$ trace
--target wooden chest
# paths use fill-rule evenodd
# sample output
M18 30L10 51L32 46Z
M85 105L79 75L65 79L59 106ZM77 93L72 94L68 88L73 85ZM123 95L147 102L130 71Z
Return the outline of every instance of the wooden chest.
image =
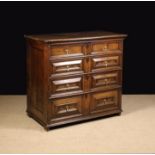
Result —
M123 41L126 36L125 34L118 34L110 32L98 31L93 32L82 32L58 34L38 35L27 35L25 36L27 44L27 111L28 115L37 121L47 129L68 123L77 122L114 114L121 114L121 96L122 74L122 63Z

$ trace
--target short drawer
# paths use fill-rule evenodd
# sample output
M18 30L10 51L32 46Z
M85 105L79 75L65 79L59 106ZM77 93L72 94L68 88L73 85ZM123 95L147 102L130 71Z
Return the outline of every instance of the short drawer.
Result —
M120 85L120 71L115 71L111 72L103 73L96 74L92 74L91 77L90 86L91 84L91 89L99 88L115 85Z
M121 42L116 40L117 41L107 41L95 43L92 44L92 54L97 54L108 53L112 53L117 52L121 50Z
M68 119L76 117L78 117L84 114L84 108L85 110L84 103L84 98L82 94L81 96L77 96L64 98L52 100L50 104L51 110L51 121L56 120Z
M104 92L93 93L90 97L90 113L95 113L102 112L115 109L119 109L120 105L119 107L120 103L120 90L116 90L118 89Z
M56 93L65 93L75 91L83 91L83 76L79 76L75 77L67 77L63 78L51 79L50 82L50 90L51 94Z
M92 73L94 71L99 71L105 69L116 67L121 67L121 55L105 55L107 56L93 57L91 59L91 69Z
M63 45L51 46L50 49L50 55L55 57L56 56L64 56L62 57L74 56L83 55L83 45L79 44L75 44L77 45Z
M75 60L59 61L55 62L51 61L50 62L51 67L50 68L51 71L49 71L53 74L72 74L76 73L80 72L78 73L84 72L84 59L81 58L80 60L80 58Z

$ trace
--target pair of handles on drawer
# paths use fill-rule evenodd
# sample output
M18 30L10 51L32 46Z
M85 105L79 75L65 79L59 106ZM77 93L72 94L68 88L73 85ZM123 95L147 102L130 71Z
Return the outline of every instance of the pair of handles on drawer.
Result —
M107 45L104 45L103 49L101 50L107 50L108 49ZM69 52L69 49L68 50L67 48L63 50L65 51L68 56Z

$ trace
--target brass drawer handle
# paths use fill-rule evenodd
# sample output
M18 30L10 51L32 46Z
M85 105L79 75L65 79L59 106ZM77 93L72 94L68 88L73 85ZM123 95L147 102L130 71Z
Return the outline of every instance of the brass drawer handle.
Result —
M67 104L66 108L66 112L68 112L70 108Z
M106 100L108 99L104 98L104 102L108 101Z
M107 103L107 99L106 98L103 100L104 104L106 104Z
M69 49L65 49L66 54L68 55L69 53Z
M67 71L70 71L70 68L68 64L67 67Z
M104 44L103 50L107 50L108 49L106 44L105 46Z
M68 112L69 110L69 106L67 104L66 109Z
M104 79L105 84L107 85L108 83L108 79L106 79L108 78Z
M106 60L105 62L105 66L107 67L108 66L108 62Z

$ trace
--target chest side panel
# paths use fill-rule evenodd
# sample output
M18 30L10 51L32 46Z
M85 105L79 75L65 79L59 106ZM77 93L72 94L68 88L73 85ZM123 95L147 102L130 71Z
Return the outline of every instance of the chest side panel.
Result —
M35 118L38 119L43 122L46 122L46 112L45 105L47 102L46 98L47 98L46 94L48 93L46 87L47 89L48 83L45 79L47 75L45 74L46 70L45 65L46 67L46 62L45 57L46 59L44 45L42 44L38 44L37 42L33 42L28 40L27 42L28 46L27 53L27 100L27 111L29 115L34 115Z

